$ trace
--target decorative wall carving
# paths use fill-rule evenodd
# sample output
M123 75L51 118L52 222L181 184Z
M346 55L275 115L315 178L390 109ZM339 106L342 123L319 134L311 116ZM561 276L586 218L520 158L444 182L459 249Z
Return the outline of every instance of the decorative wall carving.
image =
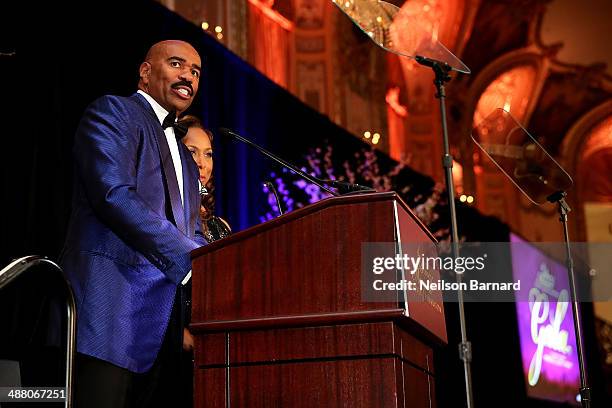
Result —
M320 29L324 28L324 19L326 12L325 12L328 1L324 0L295 0L295 8L296 12L295 17L296 26L302 29Z
M299 62L297 66L297 77L301 79L297 84L297 88L298 94L302 100L314 109L321 111L326 111L326 89L325 85L326 81L326 75L325 64L321 62Z

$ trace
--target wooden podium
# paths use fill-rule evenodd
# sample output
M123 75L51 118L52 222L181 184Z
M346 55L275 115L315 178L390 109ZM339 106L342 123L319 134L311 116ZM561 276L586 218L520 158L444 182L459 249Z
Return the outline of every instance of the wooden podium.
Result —
M427 301L363 302L361 295L361 258L362 242L430 242L434 239L425 227L394 192L330 198L245 230L193 252L193 305L191 329L195 338L194 407L435 407L435 372L433 362L434 345L447 342L441 293L428 293Z

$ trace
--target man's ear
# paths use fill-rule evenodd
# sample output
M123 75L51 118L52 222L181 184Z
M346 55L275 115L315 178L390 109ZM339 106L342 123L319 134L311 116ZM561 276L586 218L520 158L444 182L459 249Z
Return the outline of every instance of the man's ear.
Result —
M144 62L140 65L139 72L140 77L141 81L145 84L148 84L150 75L151 73L151 64L148 62Z

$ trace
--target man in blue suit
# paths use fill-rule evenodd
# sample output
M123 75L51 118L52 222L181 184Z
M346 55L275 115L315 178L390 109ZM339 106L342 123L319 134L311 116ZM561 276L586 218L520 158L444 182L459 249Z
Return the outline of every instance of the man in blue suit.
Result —
M163 41L152 46L139 69L138 92L129 97L103 96L92 103L86 110L77 129L74 145L75 173L73 208L61 264L74 289L77 303L77 353L75 401L77 407L149 407L159 400L159 380L166 365L162 356L171 342L168 326L176 323L178 305L173 305L178 286L191 269L190 252L206 243L200 231L198 181L198 170L188 150L176 138L181 129L176 124L176 117L190 106L197 91L201 70L201 59L194 47L182 41Z

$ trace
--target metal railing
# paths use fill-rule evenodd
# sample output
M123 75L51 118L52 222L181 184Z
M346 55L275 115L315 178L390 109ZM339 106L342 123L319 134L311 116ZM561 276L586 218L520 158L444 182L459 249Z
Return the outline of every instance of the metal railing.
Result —
M40 265L48 265L58 272L59 276L64 284L66 304L67 322L66 363L66 373L65 377L66 383L66 394L65 407L68 408L72 407L73 393L73 372L75 352L76 332L76 309L74 295L71 287L64 277L61 268L54 262L45 257L33 255L20 258L12 262L0 271L0 290L7 286L30 268Z

